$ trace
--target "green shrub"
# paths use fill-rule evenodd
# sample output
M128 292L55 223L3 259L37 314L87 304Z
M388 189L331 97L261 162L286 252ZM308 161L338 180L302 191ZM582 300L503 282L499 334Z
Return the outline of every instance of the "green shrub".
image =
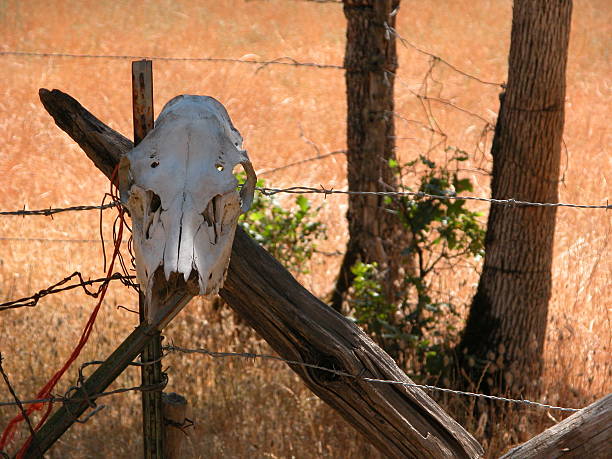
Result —
M404 253L414 255L416 267L415 272L406 274L403 280L403 295L398 304L388 304L382 294L381 276L377 265L358 262L351 270L355 276L349 301L354 319L365 327L375 340L380 344L397 360L403 361L407 350L423 365L422 370L431 375L441 374L445 345L451 343L457 333L450 318L457 315L455 305L449 302L435 300L431 285L432 277L442 265L448 266L462 259L470 257L478 259L484 255L484 228L478 219L482 214L467 209L465 200L428 198L417 194L416 196L384 199L390 211L397 213L405 229L411 235L409 245L404 249ZM444 166L439 166L423 156L402 166L394 161L389 162L403 183L410 174L420 176L418 191L403 184L399 190L449 197L472 190L471 180L459 176L459 163L467 159L467 154L458 150L448 150L453 154Z
M286 209L279 204L275 196L265 196L256 192L251 209L240 217L239 224L251 237L259 243L288 269L294 273L308 273L304 263L311 258L316 248L316 240L327 238L325 224L315 219L320 208L312 210L310 201L301 194L295 200L295 204L292 208ZM259 179L256 187L265 187L265 182ZM239 181L244 181L244 175L238 174Z

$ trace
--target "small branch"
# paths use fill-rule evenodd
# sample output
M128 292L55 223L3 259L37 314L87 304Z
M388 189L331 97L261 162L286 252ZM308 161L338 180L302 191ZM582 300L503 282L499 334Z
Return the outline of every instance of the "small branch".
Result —
M0 352L0 371L9 391L13 397L21 413L27 424L30 431L31 435L35 442L36 438L36 433L30 419L28 415L10 382L8 376L5 372L3 368L2 363L3 358ZM43 456L39 449L39 453L41 453L41 457Z

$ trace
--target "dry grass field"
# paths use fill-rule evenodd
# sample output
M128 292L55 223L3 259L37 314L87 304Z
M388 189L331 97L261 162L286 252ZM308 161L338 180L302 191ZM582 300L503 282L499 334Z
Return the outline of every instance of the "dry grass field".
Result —
M277 59L287 56L306 62L343 64L345 21L340 4L293 1L187 1L1 0L0 5L0 50L153 56ZM346 186L344 159L341 154L276 173L261 173L297 160L345 147L345 101L343 71L335 69L178 61L154 61L155 111L176 94L208 94L224 103L245 139L253 164L269 185ZM108 184L72 141L56 127L38 100L38 88L57 88L69 93L109 125L131 138L131 95L130 60L0 56L0 210L100 203ZM186 445L190 457L273 458L378 457L377 453L317 398L282 363L171 355L164 361L170 378L169 389L188 396L197 428ZM611 344L612 264L610 211L559 209L554 260L554 293L550 307L542 401L575 407L584 406L612 390ZM612 88L610 48L612 13L606 0L575 1L569 57L565 142L560 200L600 205L612 196L609 120ZM77 270L92 278L103 276L100 243L62 240L98 240L98 212L92 211L45 217L0 217L0 302L30 294ZM407 40L481 79L501 83L505 79L511 20L511 0L435 1L403 0L397 29ZM42 299L38 307L0 313L0 349L3 365L21 398L30 398L62 364L76 342L96 300L75 291ZM428 83L428 93L479 115L475 116L432 101L433 112L450 145L473 153L466 173L477 185L474 195L489 196L489 176L479 171L490 168L490 132L486 144L479 144L485 121L495 123L499 87L479 83L438 62ZM137 457L141 451L139 394L130 393L103 399L104 409L85 424L75 425L50 452L49 457ZM195 299L166 330L166 339L180 345L222 351L271 352L266 344L225 310L217 311ZM404 159L413 158L438 141L422 125L404 120L428 121L416 96L431 61L413 48L400 46L400 68L396 85L398 153ZM93 333L79 361L104 358L134 327L138 318L118 306L134 307L137 298L119 283L110 288ZM533 409L493 427L496 436L486 446L491 457L553 424L553 419ZM319 216L329 226L329 239L318 244L325 251L344 250L346 200L338 195L312 201L323 205ZM341 259L317 254L302 282L319 296L328 293ZM478 273L468 269L438 279L440 287L465 305L474 291ZM474 433L481 436L483 424L464 415L468 401L449 397L441 400ZM140 378L136 369L129 369L113 387L137 385ZM62 379L55 392L63 393L75 380L75 369ZM17 410L0 408L0 426L4 426ZM106 240L110 239L111 210L104 217ZM12 399L0 383L0 401ZM430 153L434 159L444 157L441 146Z

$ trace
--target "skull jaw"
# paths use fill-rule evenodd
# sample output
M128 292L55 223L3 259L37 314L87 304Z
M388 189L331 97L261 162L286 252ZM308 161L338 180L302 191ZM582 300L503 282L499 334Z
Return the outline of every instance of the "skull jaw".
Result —
M150 324L155 323L161 330L181 309L176 309L175 305L190 300L190 298L199 294L199 287L197 273L193 272L187 280L180 273L172 273L167 280L162 265L155 272L151 284L151 291L144 298L144 303L145 321Z

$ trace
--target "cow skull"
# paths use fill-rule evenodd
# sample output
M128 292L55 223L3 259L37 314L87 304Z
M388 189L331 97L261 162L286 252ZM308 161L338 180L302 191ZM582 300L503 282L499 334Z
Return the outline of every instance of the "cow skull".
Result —
M156 313L150 309L155 272L162 269L167 281L173 273L181 274L187 282L191 276L197 275L200 295L214 295L222 287L227 270L238 217L251 207L256 180L256 176L246 151L242 149L242 138L233 125L224 106L212 97L181 95L170 100L163 109L153 129L144 140L121 160L119 174L121 200L129 211L132 221L136 268L140 285L146 299L145 309L147 321L151 321ZM247 173L247 181L238 194L233 168L240 163Z

